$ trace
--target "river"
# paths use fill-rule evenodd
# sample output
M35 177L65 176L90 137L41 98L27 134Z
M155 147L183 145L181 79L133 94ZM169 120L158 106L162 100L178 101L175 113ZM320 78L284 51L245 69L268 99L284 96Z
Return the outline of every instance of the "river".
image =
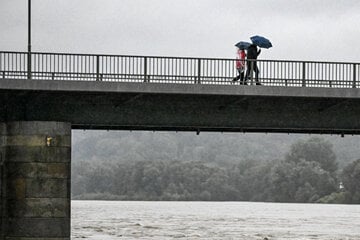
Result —
M238 202L157 202L135 201L72 201L72 239L106 240L113 239L150 239L154 240L179 239L194 239L262 240L266 237L270 240L287 240L291 239L302 240L360 240L360 205L298 204L270 203Z

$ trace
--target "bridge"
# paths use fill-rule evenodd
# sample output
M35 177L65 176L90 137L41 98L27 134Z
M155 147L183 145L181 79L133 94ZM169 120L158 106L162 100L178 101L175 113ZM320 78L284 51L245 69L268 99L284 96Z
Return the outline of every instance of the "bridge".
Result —
M237 75L234 59L194 58L145 56L99 55L82 54L32 53L30 58L26 52L0 52L0 113L0 122L17 121L55 121L70 122L73 129L106 129L194 131L273 132L328 133L333 134L358 134L360 126L357 120L360 79L359 63L324 62L265 60L257 60L262 86L253 86L253 78L249 79L248 87L230 81Z
M1 233L0 239L70 239L70 185L71 129L105 129L186 131L253 132L317 133L343 135L360 133L360 63L266 60L256 60L260 71L259 79L262 85L256 86L251 75L247 85L232 84L231 80L236 76L235 59L199 58L80 54L12 52L1 51L0 56L0 158Z

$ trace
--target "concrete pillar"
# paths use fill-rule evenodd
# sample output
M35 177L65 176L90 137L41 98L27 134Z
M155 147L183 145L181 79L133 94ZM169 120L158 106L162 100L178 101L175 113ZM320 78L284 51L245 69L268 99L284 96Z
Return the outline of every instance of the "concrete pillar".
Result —
M6 207L7 211L4 213L6 225L4 240L70 240L70 170L71 148L71 126L69 123L57 122L33 122L11 122L6 124L6 139L5 162L6 188L5 186Z

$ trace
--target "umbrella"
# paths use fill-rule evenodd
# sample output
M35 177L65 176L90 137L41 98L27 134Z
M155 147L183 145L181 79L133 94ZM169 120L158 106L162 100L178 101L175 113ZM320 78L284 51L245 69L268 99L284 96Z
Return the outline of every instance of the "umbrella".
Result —
M268 48L272 47L272 45L270 41L266 38L261 36L255 35L257 36L253 36L250 38L253 44L254 44L261 48Z
M251 43L243 41L241 41L236 44L234 45L237 47L242 50L247 49L251 44Z

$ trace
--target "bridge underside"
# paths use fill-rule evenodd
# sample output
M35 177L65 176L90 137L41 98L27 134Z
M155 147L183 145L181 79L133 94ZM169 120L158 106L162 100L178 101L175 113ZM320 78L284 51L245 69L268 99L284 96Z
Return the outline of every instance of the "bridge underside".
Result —
M326 89L249 86L186 85L174 84L128 83L22 80L11 79L1 79L0 85L0 239L35 240L70 240L70 193L71 129L109 129L132 130L203 131L262 132L315 133L344 134L360 134L360 91L356 89Z
M26 81L18 81L16 86L11 89L0 89L0 121L4 122L19 121L53 121L70 122L73 129L109 129L132 130L201 131L248 132L322 133L331 134L360 134L360 95L358 89L315 89L289 88L257 86L208 86L165 84L135 84L100 82L70 82L62 81L61 85L55 81ZM95 84L98 88L88 87Z

